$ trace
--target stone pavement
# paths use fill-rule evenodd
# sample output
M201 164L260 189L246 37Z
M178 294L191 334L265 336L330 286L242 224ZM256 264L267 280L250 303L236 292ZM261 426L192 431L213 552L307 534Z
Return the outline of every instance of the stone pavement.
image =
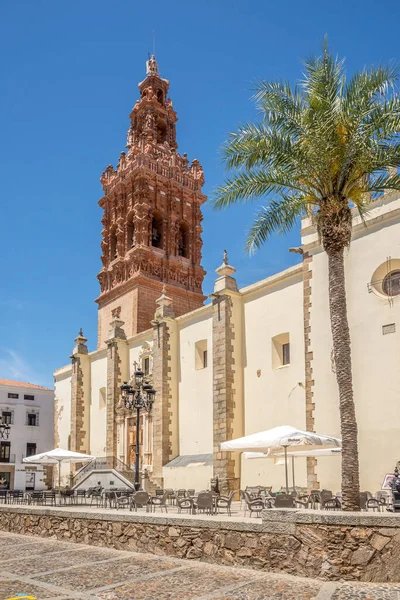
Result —
M37 600L66 599L99 600L319 600L400 600L400 584L373 584L325 582L315 580L237 568L216 566L210 564L153 555L129 552L0 532L0 600L21 594L34 596Z

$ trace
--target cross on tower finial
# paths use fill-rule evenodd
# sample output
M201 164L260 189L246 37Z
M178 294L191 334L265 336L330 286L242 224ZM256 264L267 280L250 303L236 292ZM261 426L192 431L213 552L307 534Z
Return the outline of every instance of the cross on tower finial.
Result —
M83 333L82 326L79 331L79 334L77 334L81 337L83 337Z

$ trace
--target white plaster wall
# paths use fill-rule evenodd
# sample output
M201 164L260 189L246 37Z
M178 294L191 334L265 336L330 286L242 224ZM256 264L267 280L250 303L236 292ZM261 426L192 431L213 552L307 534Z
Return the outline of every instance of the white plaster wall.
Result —
M91 388L90 411L90 454L99 457L105 456L106 450L106 405L102 409L100 402L100 390L107 387L107 362L106 351L95 355L91 359Z
M10 434L7 440L11 444L10 451L11 458L9 463L0 463L0 473L2 465L9 467L14 466L14 489L25 490L26 478L26 471L35 470L35 489L45 489L45 474L42 466L35 466L34 470L23 462L27 449L27 443L36 443L36 454L54 448L54 394L52 390L42 390L28 387L0 385L0 411L10 411L14 413L14 421L11 425ZM31 411L39 414L39 426L26 426L26 414ZM8 392L19 394L19 399L8 398ZM35 400L24 400L24 394L33 395Z
M302 273L300 267L288 271L290 275L272 285L264 287L257 291L247 293L244 297L245 354L244 359L245 435L269 429L276 426L289 425L305 429L305 392L297 383L304 383L303 293ZM274 489L279 489L285 483L284 470L281 466L274 466L273 461L242 459L242 487L249 485L272 485ZM288 332L290 336L290 365L272 369L272 337ZM306 485L306 471L304 462L299 462L296 475L296 485Z
M213 466L187 466L185 467L163 467L164 489L170 488L175 490L180 489L194 489L197 491L210 489L210 481L213 476Z
M207 453L213 452L213 418L212 379L212 316L211 309L199 313L192 319L179 321L179 345L180 355L179 378L179 455L185 455ZM207 339L208 366L203 369L195 370L195 342Z
M359 434L361 489L373 492L378 490L386 472L391 472L399 459L398 438L400 427L399 407L400 403L400 297L396 298L391 307L388 301L368 292L367 285L377 267L386 261L387 256L400 260L400 223L390 223L382 222L363 230L354 237L346 259L346 283L348 310L352 348L353 383ZM329 317L327 258L323 252L313 256L312 269L312 304L311 315L314 388L315 408L315 425L317 431L340 436L340 426L338 396L335 376L332 371L331 354L332 342ZM330 457L318 460L318 477L322 487L335 490L340 489L340 461L331 461ZM382 336L382 325L396 323L396 333Z
M58 416L56 425L58 429L59 442L58 446L65 449L69 449L69 440L71 424L71 367L69 366L58 371L54 374L55 380L55 398L57 401ZM61 484L64 485L69 484L69 478L70 468L68 464L62 464L61 469Z
M129 371L131 378L134 372L134 364L136 361L141 368L142 368L141 360L139 358L140 353L141 355L143 345L147 343L152 347L152 331L148 331L143 335L137 336L129 341Z

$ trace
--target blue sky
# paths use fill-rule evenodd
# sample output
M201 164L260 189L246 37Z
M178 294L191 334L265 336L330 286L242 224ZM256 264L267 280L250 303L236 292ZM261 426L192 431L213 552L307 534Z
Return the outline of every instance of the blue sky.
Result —
M101 211L96 203L102 194L98 177L109 163L115 164L124 145L129 113L138 96L137 83L143 78L147 53L152 50L153 30L161 75L171 81L170 94L178 114L178 149L203 163L206 179L205 193L209 195L225 176L218 151L225 138L240 122L257 117L250 99L253 82L259 78L295 80L301 77L301 59L318 51L326 32L333 50L346 58L348 71L398 58L398 28L400 5L392 1L380 1L364 0L326 2L305 0L280 2L252 0L175 1L93 0L2 0L0 8L0 69L2 81L0 99L1 229L0 242L2 269L0 300L0 377L52 385L52 371L67 362L78 328L82 326L91 350L96 348L97 309L94 301L99 291L96 275L100 268ZM204 205L204 267L208 272L204 288L206 295L212 290L215 268L220 264L223 248L227 248L241 287L294 264L299 259L287 250L300 242L298 232L274 238L252 259L243 253L245 235L255 208L254 203L217 214Z

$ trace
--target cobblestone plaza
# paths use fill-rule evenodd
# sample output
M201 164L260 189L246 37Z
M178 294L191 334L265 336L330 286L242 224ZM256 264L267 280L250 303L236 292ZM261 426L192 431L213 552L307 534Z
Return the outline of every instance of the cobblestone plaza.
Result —
M400 600L400 584L380 584L324 582L316 580L228 567L216 566L204 563L154 555L128 552L0 532L0 598L5 599L21 594L34 596L38 600L94 599L115 600L212 600L347 600L351 598L367 600Z

